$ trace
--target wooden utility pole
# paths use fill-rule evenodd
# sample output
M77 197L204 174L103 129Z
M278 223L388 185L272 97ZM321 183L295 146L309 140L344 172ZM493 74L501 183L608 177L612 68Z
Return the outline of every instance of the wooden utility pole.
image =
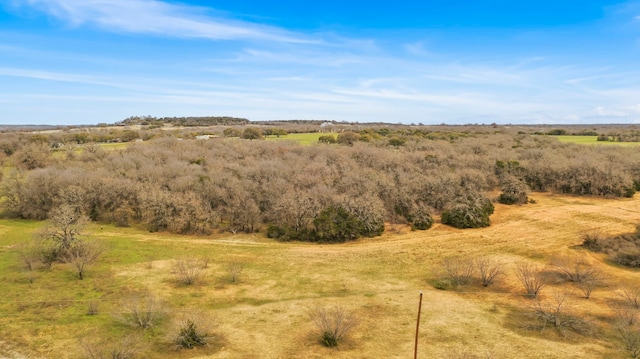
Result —
M419 296L419 304L417 320L416 329L415 341L414 354L414 359L418 359L417 358L418 340L421 311L422 301L423 295L422 291L420 291Z

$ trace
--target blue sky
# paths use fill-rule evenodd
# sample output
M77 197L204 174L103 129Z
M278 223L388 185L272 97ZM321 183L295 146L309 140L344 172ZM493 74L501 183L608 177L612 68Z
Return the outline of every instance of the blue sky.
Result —
M353 0L259 1L59 0L0 0L0 124L81 124L112 123L133 115L170 116L234 116L257 120L315 119L344 121L439 124L494 123L567 124L590 123L640 123L640 1L541 0L533 1L482 0L456 1Z

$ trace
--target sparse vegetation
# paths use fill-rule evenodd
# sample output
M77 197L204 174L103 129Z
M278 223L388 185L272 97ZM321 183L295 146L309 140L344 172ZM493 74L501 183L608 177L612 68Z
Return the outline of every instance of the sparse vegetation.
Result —
M343 307L326 308L324 307L317 307L309 311L309 316L319 331L321 343L328 347L335 347L355 328L358 323L357 317L351 312Z

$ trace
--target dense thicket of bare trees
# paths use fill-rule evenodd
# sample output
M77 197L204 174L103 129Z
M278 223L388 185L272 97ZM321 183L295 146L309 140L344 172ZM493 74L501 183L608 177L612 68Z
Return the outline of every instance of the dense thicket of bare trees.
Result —
M123 226L141 222L151 231L169 231L179 233L207 233L212 230L254 232L269 223L281 239L308 239L322 231L328 233L320 218L331 209L357 222L358 235L378 235L384 222L413 224L415 229L426 229L433 223L432 214L458 208L471 198L481 200L490 191L505 187L518 203L526 201L527 186L533 190L549 190L583 195L630 196L640 187L640 164L633 160L640 152L637 148L565 145L545 136L492 133L441 133L367 128L343 144L326 144L304 146L293 143L218 138L205 141L179 140L165 133L143 143L132 143L124 150L109 150L90 145L78 150L50 150L43 144L58 141L37 135L1 134L0 141L3 158L14 169L4 174L2 184L6 210L22 218L46 219L53 209L63 206L73 207L90 218ZM404 140L390 143L392 137ZM489 224L483 217L481 225ZM147 133L138 137L151 138Z

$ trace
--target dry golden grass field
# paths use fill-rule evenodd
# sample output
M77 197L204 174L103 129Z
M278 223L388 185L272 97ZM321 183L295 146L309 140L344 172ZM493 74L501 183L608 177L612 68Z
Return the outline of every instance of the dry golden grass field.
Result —
M116 341L134 332L140 335L145 358L412 358L419 291L424 291L418 358L630 358L616 337L611 325L621 289L640 285L640 272L609 264L604 255L591 253L578 246L585 231L599 227L605 235L633 232L640 219L640 199L603 199L532 193L535 204L508 206L497 204L490 228L459 230L436 223L429 231L411 231L405 226L388 227L383 236L341 244L278 243L259 235L216 234L208 237L190 237L111 227L92 227L92 236L110 245L99 265L89 269L86 280L77 280L70 269L61 264L49 271L30 274L21 269L14 248L21 238L17 233L34 232L40 224L34 222L0 221L0 273L4 292L0 297L0 358L83 358L80 338ZM527 261L553 272L553 259L562 256L584 256L606 275L604 284L594 290L589 300L571 283L559 280L542 289L540 305L551 305L558 294L566 295L564 313L584 320L588 334L538 324L533 313L537 302L524 296L524 290L515 275L516 265ZM505 275L485 289L476 280L462 287L439 290L432 285L444 277L442 260L453 255L468 258L488 255L505 262ZM357 313L360 325L335 349L323 347L307 312L317 306L342 306ZM209 319L216 339L206 348L175 351L166 338L172 318L188 315ZM149 330L128 327L117 319L125 299L142 292L151 293L162 301L168 317ZM173 271L175 260L187 258L208 259L204 280L191 286L177 285ZM236 282L231 282L227 268L232 262L245 265ZM98 304L97 315L86 315L90 301Z

